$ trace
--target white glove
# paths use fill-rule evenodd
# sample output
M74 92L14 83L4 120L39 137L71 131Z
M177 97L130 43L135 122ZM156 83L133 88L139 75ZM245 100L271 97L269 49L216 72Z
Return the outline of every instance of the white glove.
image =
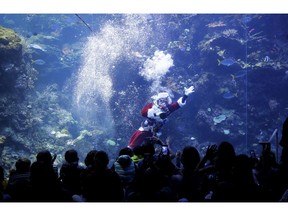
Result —
M189 88L184 87L184 92L186 93L183 93L187 96L191 95L190 94L194 92L194 86L190 86Z

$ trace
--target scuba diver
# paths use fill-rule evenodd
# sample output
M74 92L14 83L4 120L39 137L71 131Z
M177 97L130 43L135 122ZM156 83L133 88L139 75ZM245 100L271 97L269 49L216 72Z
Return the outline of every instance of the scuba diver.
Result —
M134 133L131 137L129 141L128 147L132 149L137 146L142 144L146 138L151 137L159 137L161 134L160 130L166 122L169 115L178 109L186 104L186 100L190 94L194 92L194 86L190 86L189 88L184 88L184 96L180 97L176 102L172 103L172 100L168 92L161 92L151 97L153 102L147 104L141 111L141 115L146 118L141 124L140 128L136 131Z

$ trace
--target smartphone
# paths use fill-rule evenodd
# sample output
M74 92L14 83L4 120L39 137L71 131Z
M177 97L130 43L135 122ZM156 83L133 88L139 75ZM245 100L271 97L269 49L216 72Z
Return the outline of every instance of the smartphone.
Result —
M256 158L256 154L254 150L251 150L250 153L250 157L252 158Z
M168 147L166 146L162 146L162 149L161 150L163 155L168 155Z

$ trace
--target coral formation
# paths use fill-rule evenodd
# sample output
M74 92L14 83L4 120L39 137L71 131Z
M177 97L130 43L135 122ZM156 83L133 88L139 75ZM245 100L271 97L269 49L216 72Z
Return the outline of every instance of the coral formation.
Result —
M218 116L215 116L213 119L214 124L216 125L220 123L226 119L226 115L222 114Z
M0 64L4 62L7 63L20 64L22 55L22 45L20 37L18 36L14 30L2 27L1 25L0 27Z
M107 145L114 146L118 145L117 144L114 140L109 139L106 141Z
M55 137L59 139L60 138L71 138L71 136L68 130L67 129L63 129L60 131L55 132Z

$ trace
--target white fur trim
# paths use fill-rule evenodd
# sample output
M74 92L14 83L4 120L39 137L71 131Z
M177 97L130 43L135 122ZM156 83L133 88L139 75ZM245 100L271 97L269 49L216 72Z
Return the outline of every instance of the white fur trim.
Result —
M182 107L185 105L186 105L186 99L184 103L182 103L182 97L180 97L177 101L177 102L181 108Z
M156 115L155 117L156 113L158 113L162 111L154 105L149 109L148 108L147 117L152 119L156 119Z

